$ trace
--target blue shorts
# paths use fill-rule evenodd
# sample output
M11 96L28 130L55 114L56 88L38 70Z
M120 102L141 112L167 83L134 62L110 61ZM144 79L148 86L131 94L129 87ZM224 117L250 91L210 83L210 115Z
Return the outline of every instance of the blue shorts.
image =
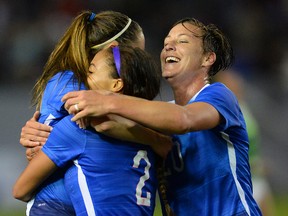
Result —
M45 216L71 216L76 215L73 206L68 206L62 203L56 202L51 200L47 202L48 201L35 200L31 200L27 205L26 215L29 216L40 216L38 215Z

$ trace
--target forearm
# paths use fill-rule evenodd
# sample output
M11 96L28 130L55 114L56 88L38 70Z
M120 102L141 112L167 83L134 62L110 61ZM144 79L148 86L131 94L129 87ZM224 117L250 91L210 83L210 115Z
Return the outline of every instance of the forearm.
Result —
M38 187L43 183L46 178L54 172L57 168L55 164L41 151L40 151L38 155L30 162L22 173L17 180L13 188L13 194L14 198L21 200L26 202L30 200Z
M122 116L109 115L110 119L100 123L98 119L92 119L91 124L95 129L96 131L111 137L116 138L122 140L138 143L151 146L155 153L164 158L165 158L172 147L172 141L171 137L160 133L153 130L145 127L125 118L121 117Z
M138 124L130 130L137 142L142 144L151 146L151 147L156 154L165 159L172 147L172 139L171 137L152 130Z
M150 101L127 96L119 95L109 95L109 101L106 103L108 107L108 111L111 113L117 114L130 119L149 128L159 131L166 134L179 134L187 132L189 130L189 126L188 117L187 118L185 107L172 104L166 102L156 101Z
M98 117L105 116L109 114L114 114L119 115L159 132L166 134L183 134L191 131L204 130L214 128L219 124L221 117L217 110L210 104L203 102L197 102L184 106L182 106L170 103L158 101L151 101L119 94L105 93L107 94L97 91L93 91L89 91L71 92L65 95L62 100L66 101L65 108L70 112L68 113L76 115L72 118L72 121L76 121L82 118L91 116ZM75 104L78 104L79 110L75 110Z

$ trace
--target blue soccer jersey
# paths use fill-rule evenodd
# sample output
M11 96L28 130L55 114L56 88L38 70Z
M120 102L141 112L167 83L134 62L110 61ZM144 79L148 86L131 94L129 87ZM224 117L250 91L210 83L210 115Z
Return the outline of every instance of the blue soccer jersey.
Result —
M68 193L72 201L77 215L106 215L131 215L152 216L154 211L155 203L155 196L157 184L157 180L155 175L154 154L149 146L117 140L98 133L91 129L84 130L79 128L74 122L71 122L71 116L67 116L56 125L50 135L46 144L42 150L57 166L64 167L73 160L73 164L68 170L65 175L65 185Z
M64 186L64 178L65 168L57 170L48 180L47 179L44 183L39 189L34 198L28 203L27 207L26 214L31 216L36 215L61 215L66 216L75 214L73 206ZM58 73L49 80L45 89L42 100L40 111L40 115L39 122L42 123L53 126L64 117L68 115L68 113L64 108L61 99L65 94L71 91L75 91L81 89L86 89L84 85L79 85L77 81L74 76L72 71L66 71L64 72Z
M72 71L67 71L58 73L51 78L48 82L43 95L40 111L40 115L39 122L42 123L53 126L60 120L64 117L68 115L68 113L64 107L64 103L61 100L64 95L69 92L74 91L81 90L85 90L86 88L83 83L79 85L77 80Z
M245 122L236 98L232 92L224 85L220 83L216 83L206 86L196 95L188 103L203 102L208 103L218 110L224 121L214 129L191 132L181 135L175 135L173 150L169 156L167 162L167 170L169 201L174 212L177 216L188 215L214 216L249 215L254 216L262 215L252 196L252 187L248 153L249 145Z

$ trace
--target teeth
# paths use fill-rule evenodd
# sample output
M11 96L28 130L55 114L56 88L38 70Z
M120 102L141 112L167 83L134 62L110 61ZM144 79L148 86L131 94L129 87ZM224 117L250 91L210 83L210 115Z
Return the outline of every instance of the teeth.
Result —
M165 60L166 63L171 62L178 62L181 60L175 57L169 56L171 57L167 57Z

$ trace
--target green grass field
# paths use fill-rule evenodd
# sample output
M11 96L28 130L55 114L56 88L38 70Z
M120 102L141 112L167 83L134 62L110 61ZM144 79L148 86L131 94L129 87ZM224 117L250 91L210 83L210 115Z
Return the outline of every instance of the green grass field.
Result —
M288 200L288 195L284 196L276 196L275 199L276 215L274 215L275 216L287 216L288 214L288 206L287 208ZM25 209L11 210L1 210L0 208L0 216L25 216ZM157 203L154 216L162 216L160 208L158 204L159 203ZM262 215L265 216L273 216L273 215Z

